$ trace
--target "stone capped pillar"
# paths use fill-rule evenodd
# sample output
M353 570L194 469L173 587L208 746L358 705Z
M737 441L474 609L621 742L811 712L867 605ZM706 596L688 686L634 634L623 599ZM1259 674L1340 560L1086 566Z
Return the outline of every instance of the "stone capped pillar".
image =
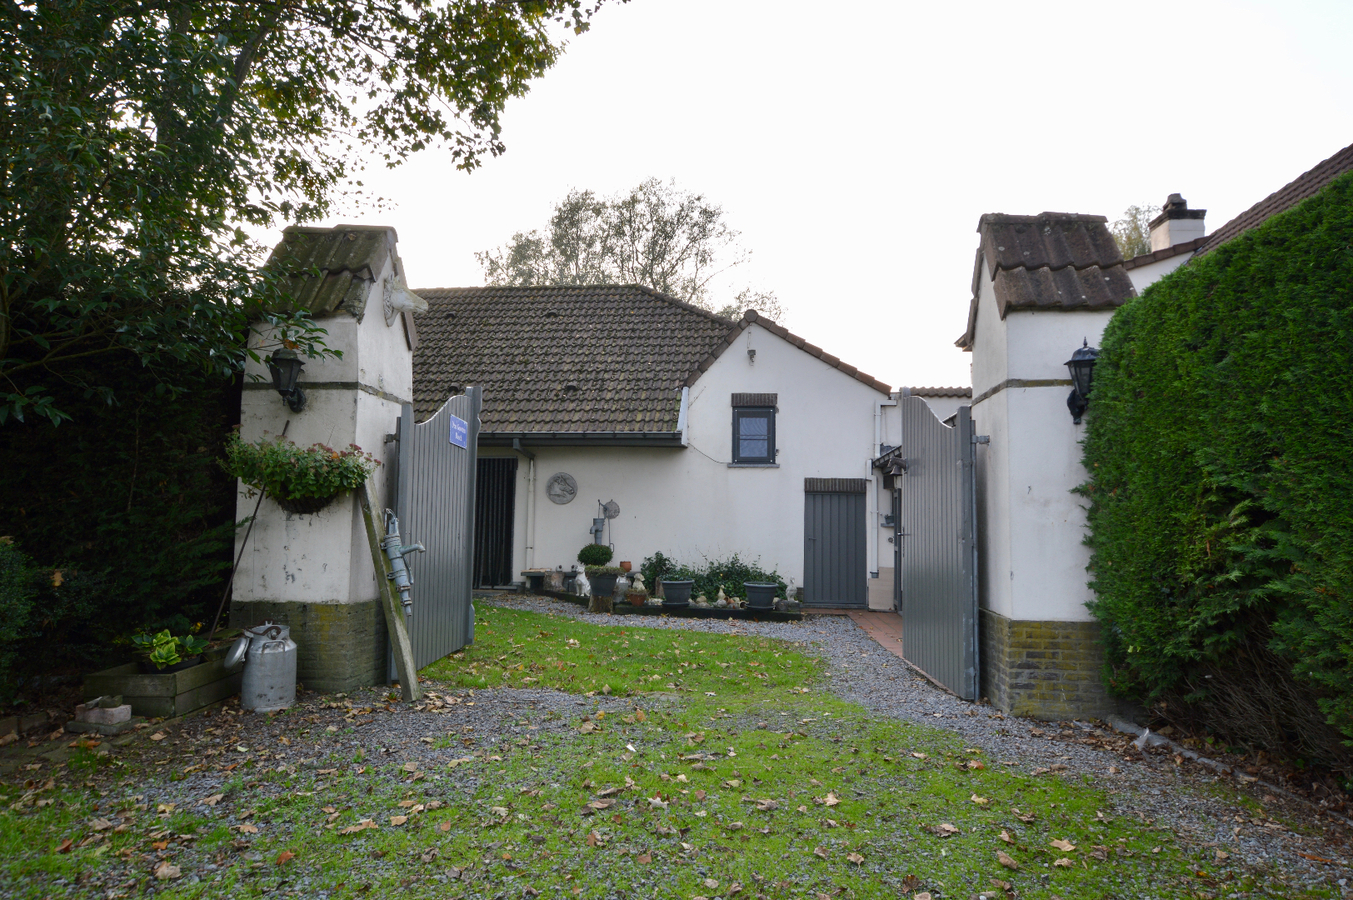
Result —
M249 363L243 393L240 435L246 443L279 435L288 421L287 438L303 448L318 442L340 450L354 443L384 462L385 435L393 433L403 403L411 403L414 331L400 307L409 303L393 228L343 225L331 228L288 227L269 264L290 273L290 291L327 332L326 346L342 352L341 358L307 359L298 383L307 397L303 411L293 412L272 386L266 364ZM264 498L233 584L230 624L245 628L269 620L287 624L298 647L298 680L308 688L328 692L387 682L386 630L362 516L354 494L350 491L314 515L287 513L270 498ZM280 346L276 335L256 328L249 336L250 345L264 359ZM257 498L241 484L237 498L237 519L250 516ZM383 466L373 475L378 509L387 506ZM237 554L246 534L242 527L236 537Z
M1102 651L1098 627L1086 605L1090 599L1084 500L1071 491L1086 480L1081 445L1085 425L1075 423L1066 401L1073 385L1065 363L1084 342L1096 347L1111 316L1136 293L1103 216L1043 212L1038 216L982 215L968 330L957 344L972 353L974 430L990 439L976 448L979 563L979 651L982 695L997 707L1014 714L1053 719L1107 714L1114 706L1101 681Z

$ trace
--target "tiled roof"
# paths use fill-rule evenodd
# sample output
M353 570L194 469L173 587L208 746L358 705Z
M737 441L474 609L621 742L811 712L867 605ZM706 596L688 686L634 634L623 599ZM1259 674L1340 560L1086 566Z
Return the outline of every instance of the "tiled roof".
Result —
M946 398L970 398L972 394L972 387L911 387L902 389L906 395L921 397Z
M484 388L480 430L485 433L668 433L676 431L682 385L697 365L728 337L733 322L643 286L593 286L485 287L416 290L429 304L429 310L414 315L420 341L414 355L414 404L418 419L429 417L451 395L471 384Z
M992 278L998 310L1003 319L1010 309L1057 310L1088 309L1112 309L1121 305L1136 294L1104 216L1046 212L1036 216L984 214L979 221L980 248L975 265L967 329L955 344L964 349L971 349L975 328L983 257L987 263L987 276Z
M295 300L295 306L306 309L315 317L331 315L342 309L359 318L363 315L369 288L394 253L397 237L394 229L382 226L339 225L328 229L293 225L285 229L282 241L274 250L266 265L282 269L286 275L285 287Z
M1160 250L1145 253L1124 261L1123 266L1128 270L1161 261L1183 253L1192 253L1211 239L1205 236L1189 241L1182 242Z
M759 325L782 339L855 379L885 394L890 393L890 386L846 363L772 321L762 317L754 310L747 310L744 315L709 354L699 364L684 382L686 386L691 386L739 336L744 330L754 324Z
M1197 253L1200 257L1229 240L1261 224L1269 218L1290 208L1312 196L1340 175L1353 169L1353 145L1346 147L1225 224L1207 237Z

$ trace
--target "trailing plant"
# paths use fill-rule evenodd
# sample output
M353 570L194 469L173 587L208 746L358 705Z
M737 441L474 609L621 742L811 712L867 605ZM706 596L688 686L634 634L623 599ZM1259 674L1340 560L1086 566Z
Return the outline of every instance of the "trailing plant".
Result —
M304 450L286 438L245 443L235 431L226 441L226 458L222 464L226 472L251 487L262 491L278 502L329 498L362 485L380 462L354 444L342 452L317 442Z
M208 641L194 635L175 636L167 629L155 634L139 634L132 636L131 641L139 655L158 669L163 669L200 654L208 647Z
M593 543L589 543L580 550L577 556L577 561L589 568L607 566L613 556L614 551L609 546ZM616 571L621 571L617 566Z
M1284 741L1275 749L1336 765L1349 757L1333 731L1312 750L1308 710L1318 707L1336 732L1353 739L1353 464L1348 453L1353 387L1353 176L1344 175L1301 204L1180 268L1122 308L1105 330L1089 414L1084 461L1091 476L1081 490L1088 499L1095 615L1103 624L1109 686L1118 694L1152 704L1165 715L1203 725L1235 745ZM1305 702L1283 701L1277 720L1258 728L1245 698L1303 693Z

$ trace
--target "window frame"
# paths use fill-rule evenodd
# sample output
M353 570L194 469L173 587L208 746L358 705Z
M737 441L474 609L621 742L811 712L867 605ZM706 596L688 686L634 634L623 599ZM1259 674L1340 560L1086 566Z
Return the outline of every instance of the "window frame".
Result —
M777 449L776 438L776 406L741 406L733 408L732 425L732 465L771 466L776 464ZM751 457L741 455L741 422L744 417L763 419L767 422L767 445L768 455Z

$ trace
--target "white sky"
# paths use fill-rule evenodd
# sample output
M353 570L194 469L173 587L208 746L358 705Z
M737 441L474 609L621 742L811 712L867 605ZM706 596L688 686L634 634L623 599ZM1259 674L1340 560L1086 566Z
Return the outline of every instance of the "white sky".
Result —
M1029 214L1050 210L1119 216L1131 203L1161 204L1175 190L1207 214L1209 232L1353 140L1353 3L1278 2L1062 3L751 2L747 0L636 0L604 9L525 99L510 102L503 120L507 154L468 174L455 170L446 152L427 151L394 173L374 168L362 178L393 205L359 220L396 227L411 288L482 285L473 252L505 244L514 231L545 227L553 204L574 187L613 194L654 175L719 203L753 257L729 285L775 290L787 312L786 327L893 386L969 385L969 357L952 346L965 324L978 217L985 212Z

